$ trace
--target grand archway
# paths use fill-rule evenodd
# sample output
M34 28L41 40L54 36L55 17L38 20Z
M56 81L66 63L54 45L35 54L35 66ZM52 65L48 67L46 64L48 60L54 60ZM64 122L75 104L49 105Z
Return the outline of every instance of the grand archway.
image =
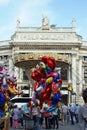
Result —
M48 54L40 53L27 53L29 54L25 53L26 54L19 54L15 56L14 55L14 60L13 58L15 66L19 67L20 68L24 69L29 78L29 80L33 81L32 80L30 76L30 73L31 69L36 67L36 65L39 65L40 61L42 56L46 55L47 56L51 56L55 58L56 62L56 66L61 68L61 72L62 74L61 75L63 80L67 80L67 72L69 68L70 64L71 66L70 55L60 54L55 54L57 53L53 54L47 53Z

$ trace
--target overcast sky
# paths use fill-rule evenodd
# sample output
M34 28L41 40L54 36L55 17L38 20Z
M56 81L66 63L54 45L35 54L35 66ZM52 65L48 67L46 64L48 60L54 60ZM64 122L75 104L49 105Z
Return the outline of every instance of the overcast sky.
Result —
M87 41L87 0L0 0L0 41L5 40L9 40L11 36L15 32L16 28L16 21L18 17L20 20L20 26L29 27L33 26L38 27L42 26L41 25L43 15L48 17L50 21L50 25L52 24L56 24L58 28L59 27L71 27L71 22L74 17L76 21L76 29L77 33L83 37L83 41Z

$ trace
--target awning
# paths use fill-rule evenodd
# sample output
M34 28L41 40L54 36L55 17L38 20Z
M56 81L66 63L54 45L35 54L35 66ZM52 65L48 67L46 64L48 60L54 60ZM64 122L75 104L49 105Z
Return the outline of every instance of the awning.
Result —
M15 97L10 100L12 103L26 103L31 101L31 97Z

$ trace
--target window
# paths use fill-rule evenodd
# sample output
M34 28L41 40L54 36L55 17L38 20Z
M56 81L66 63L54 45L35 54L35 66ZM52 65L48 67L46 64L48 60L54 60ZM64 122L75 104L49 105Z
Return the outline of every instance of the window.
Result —
M61 79L63 80L67 80L67 70L65 69L61 69Z
M87 82L87 69L85 67L84 74L84 78L86 84Z
M84 61L87 61L87 56L84 56Z
M23 71L23 80L28 80L28 76L27 76L25 71Z

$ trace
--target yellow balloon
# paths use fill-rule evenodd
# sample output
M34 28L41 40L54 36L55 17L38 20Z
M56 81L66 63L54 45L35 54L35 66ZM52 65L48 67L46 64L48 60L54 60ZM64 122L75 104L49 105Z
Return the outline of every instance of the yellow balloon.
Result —
M6 101L4 106L5 112L5 117L8 117L9 116L9 112L8 103Z
M53 81L53 77L50 77L46 79L46 83L51 83Z
M36 104L32 101L31 100L31 105L34 106Z
M38 105L40 105L40 100L38 99L36 99Z
M58 108L59 106L60 108L61 102L58 102L57 106L58 104Z
M8 117L9 116L9 112L6 112L5 117Z
M8 86L8 90L11 94L15 95L16 93L14 89L12 87Z

